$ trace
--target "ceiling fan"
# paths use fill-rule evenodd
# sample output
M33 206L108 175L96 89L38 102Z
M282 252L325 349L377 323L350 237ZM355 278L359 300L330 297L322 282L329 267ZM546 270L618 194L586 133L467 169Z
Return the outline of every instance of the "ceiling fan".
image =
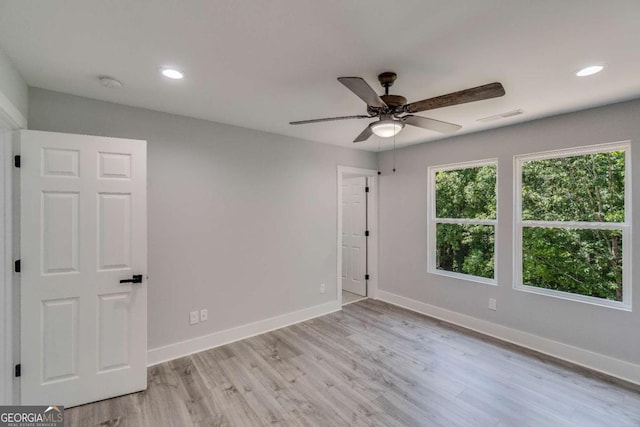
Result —
M292 125L296 125L341 120L379 118L378 120L371 123L355 138L354 143L364 141L374 134L381 137L391 137L396 135L406 124L443 133L455 132L462 127L459 125L415 115L412 113L450 106L499 97L504 95L505 91L501 83L496 82L411 103L407 103L407 99L402 96L389 94L389 89L398 77L394 72L384 72L378 76L379 83L386 89L384 95L378 95L365 80L359 77L339 77L338 81L344 85L367 104L367 115L356 115L296 121L289 122Z

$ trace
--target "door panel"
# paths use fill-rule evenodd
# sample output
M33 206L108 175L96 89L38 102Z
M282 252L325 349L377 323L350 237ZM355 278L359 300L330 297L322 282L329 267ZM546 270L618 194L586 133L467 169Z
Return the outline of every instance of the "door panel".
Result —
M122 194L98 193L99 207L98 223L99 241L98 246L99 270L116 269L125 269L130 268L131 230L131 194Z
M78 272L78 237L79 233L78 214L78 205L79 193L73 192L60 192L42 191L42 231L43 241L42 256L43 274L62 273Z
M46 148L43 148L43 177L78 177L78 165L79 151L73 150Z
M43 382L48 383L72 378L77 376L78 332L78 298L69 298L65 299L42 301L43 337L43 348L41 361L44 369Z
M342 245L342 272L341 276L343 280L347 279L348 275L349 267L349 257L348 250L349 252L349 247L345 245ZM344 240L344 236L343 234L343 238Z
M60 404L72 406L146 389L146 280L141 284L119 283L135 274L146 275L146 143L141 141L30 131L20 131L21 167L21 322L22 404Z
M343 232L342 237L343 241L342 286L344 290L364 296L367 292L365 276L366 272L366 239L365 235L366 227L366 177L343 179Z
M98 353L99 357L99 372L103 372L107 370L128 367L130 338L129 332L130 324L130 313L132 306L129 292L124 293L101 295L99 297L99 312L98 339L99 349Z
M131 155L120 153L111 153L99 152L100 178L107 179L131 179Z

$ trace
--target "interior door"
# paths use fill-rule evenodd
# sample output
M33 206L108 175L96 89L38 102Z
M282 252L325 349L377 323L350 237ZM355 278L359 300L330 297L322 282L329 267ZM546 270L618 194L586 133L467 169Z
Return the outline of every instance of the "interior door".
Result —
M367 226L366 185L367 187L366 177L343 179L343 203L342 264L342 289L365 297L367 293L365 276L366 272L367 252L365 231Z
M146 141L31 131L20 131L21 170L20 236L21 242L21 404L56 404L72 406L146 389L146 300L147 245L146 240ZM142 283L120 283L132 279L133 275L142 275Z

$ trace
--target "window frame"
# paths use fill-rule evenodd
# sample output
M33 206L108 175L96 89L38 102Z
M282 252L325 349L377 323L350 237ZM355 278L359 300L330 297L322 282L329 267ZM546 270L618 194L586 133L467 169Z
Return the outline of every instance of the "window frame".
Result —
M632 305L632 277L631 273L632 263L632 204L631 145L630 141L615 142L518 155L514 156L514 195L513 264L514 268L513 289L520 291L621 310L631 311ZM624 209L624 222L556 221L522 220L522 169L524 162L605 153L623 150L625 158ZM622 237L622 301L615 301L602 298L531 286L523 284L523 231L525 227L547 227L554 228L621 230Z
M498 283L498 260L497 256L498 236L498 211L499 201L498 191L499 185L498 162L497 158L486 159L431 166L428 167L428 203L427 228L428 232L427 247L427 272L432 274L469 281L496 286ZM484 166L495 166L496 174L496 183L495 187L496 203L496 219L491 219L443 218L436 218L436 175L438 172L473 168ZM494 273L494 278L487 278L464 273L453 272L436 268L436 252L437 244L436 240L437 236L436 230L437 224L480 225L491 225L494 229L494 249L493 253Z

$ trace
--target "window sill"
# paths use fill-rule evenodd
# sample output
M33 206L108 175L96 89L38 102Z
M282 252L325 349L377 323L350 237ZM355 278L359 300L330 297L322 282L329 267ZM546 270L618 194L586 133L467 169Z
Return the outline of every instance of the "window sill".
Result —
M565 292L519 284L514 284L513 289L520 291L566 300L576 302L589 304L598 306L608 308L631 312L632 308L630 303L614 301L595 297L587 296Z
M451 272L444 270L429 268L427 273L442 276L467 281L484 284L488 285L497 286L497 280L495 279L484 278L479 276L475 276L462 273Z

